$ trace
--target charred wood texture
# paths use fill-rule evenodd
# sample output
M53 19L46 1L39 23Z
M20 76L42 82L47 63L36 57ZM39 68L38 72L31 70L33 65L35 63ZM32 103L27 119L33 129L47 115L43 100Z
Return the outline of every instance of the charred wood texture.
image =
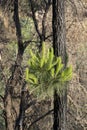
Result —
M64 3L65 5L65 0L54 0L52 1L53 17L52 23L53 27L53 44L54 52L56 56L61 56L62 58L62 60L66 67L66 52L65 37L65 10ZM67 98L67 93L66 91L68 90L64 89L66 90L63 90L62 94L58 94L56 89L54 92L54 122L53 129L56 130L66 130L66 114Z
M65 3L64 1L66 0L53 0L53 4L52 2L53 8L53 44L54 52L56 56L61 56L64 63L65 65L66 61L65 60L66 52L65 37L65 14L64 16L65 12L64 2Z
M5 96L4 96L4 107L5 107L5 115L6 115L6 118L5 119L6 119L6 130L14 130L14 129L16 130L17 129L17 130L20 130L20 128L19 128L19 124L17 124L18 126L16 126L16 129L15 129L15 123L17 121L18 118L21 119L19 118L20 117L20 113L22 110L20 109L20 104L24 105L22 104L24 99L25 99L22 97L22 99L21 99L21 95L24 96L24 94L21 92L22 91L22 87L24 83L24 80L23 80L22 75L24 74L22 73L22 67L21 67L22 59L23 59L24 48L25 49L23 45L23 41L22 41L22 35L21 35L21 26L20 27L19 12L18 12L18 0L14 0L14 3L13 6L14 6L14 15L13 15L15 26L16 27L16 36L17 36L17 42L18 42L18 54L17 54L17 57L14 66L13 66L13 70L11 75L10 78L8 79L7 84L6 83ZM19 123L20 123L20 120ZM22 113L23 113L23 112Z

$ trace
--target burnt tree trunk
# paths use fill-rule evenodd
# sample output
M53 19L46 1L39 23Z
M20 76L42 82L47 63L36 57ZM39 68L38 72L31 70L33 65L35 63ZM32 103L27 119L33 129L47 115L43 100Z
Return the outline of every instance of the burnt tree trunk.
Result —
M65 66L66 66L66 52L65 37L65 15L64 17L65 12L65 8L64 6L65 0L54 0L52 1L53 13L53 19L52 23L53 27L53 45L55 56L61 56L62 58L62 60ZM67 89L63 90L61 95L57 93L57 90L54 90L54 122L53 129L56 130L66 130L66 112L67 98L67 94L66 90Z
M23 57L23 55L25 47L23 45L22 37L21 32L21 28L19 19L18 4L18 0L14 0L14 13L13 17L16 29L16 33L18 45L18 52L16 60L12 70L12 74L11 75L7 82L5 92L4 100L4 104L6 119L5 117L6 121L5 119L6 125L6 130L20 130L20 128L16 126L17 124L17 119L19 118L20 114L20 109L21 99L21 95L22 87L24 83L24 81L22 77L22 70L21 65Z

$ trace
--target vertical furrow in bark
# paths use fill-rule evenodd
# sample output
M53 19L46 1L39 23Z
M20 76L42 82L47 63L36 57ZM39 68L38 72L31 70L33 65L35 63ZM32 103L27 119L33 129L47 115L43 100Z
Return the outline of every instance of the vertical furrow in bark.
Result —
M20 111L21 91L23 83L24 82L22 76L22 70L21 65L23 58L24 49L25 49L23 45L22 37L21 32L21 27L19 18L18 5L18 0L14 0L14 5L13 3L14 8L14 12L13 17L16 29L16 33L18 46L18 52L17 57L15 63L13 67L13 70L11 75L7 82L5 92L4 100L4 104L6 116L6 130L15 130L15 123L18 117L19 117Z
M52 1L53 11L53 18L52 22L53 28L53 45L55 56L61 56L62 58L63 64L65 65L64 69L66 66L66 46L65 42L66 44L65 37L65 10L64 3L65 5L65 0L54 0ZM54 92L54 127L53 125L54 129L55 130L66 130L66 114L67 98L67 89L64 89L62 92L62 94L58 94L56 89Z

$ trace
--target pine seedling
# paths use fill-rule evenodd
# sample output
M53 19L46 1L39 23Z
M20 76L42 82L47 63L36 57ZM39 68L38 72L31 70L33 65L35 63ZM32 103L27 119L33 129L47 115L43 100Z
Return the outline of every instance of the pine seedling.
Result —
M54 53L53 48L51 48L47 50L46 49L45 43L43 43L42 49L41 53L37 54L34 54L32 50L30 52L31 57L28 62L29 67L26 70L26 74L25 72L26 77L26 81L31 84L29 86L33 85L33 88L36 87L35 92L36 95L40 96L44 94L44 93L48 93L51 97L50 92L54 91L55 86L58 90L58 93L60 88L57 87L61 85L58 85L58 84L67 82L67 81L71 80L72 76L72 67L66 67L64 70L64 64L63 66L61 57L55 57Z

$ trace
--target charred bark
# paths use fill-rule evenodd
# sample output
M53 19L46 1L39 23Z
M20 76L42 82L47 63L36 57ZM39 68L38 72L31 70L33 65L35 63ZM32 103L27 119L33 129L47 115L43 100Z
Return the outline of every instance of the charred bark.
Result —
M52 20L53 24L53 44L54 52L56 56L61 56L64 64L66 64L66 57L65 59L66 55L66 51L65 38L65 14L64 16L65 12L65 8L64 4L65 2L64 1L66 0L53 0L53 4L52 2L53 8L53 22Z
M56 89L54 91L54 122L53 129L56 130L61 130L61 114L62 108L60 96L57 94Z
M21 65L23 57L24 49L25 49L23 45L22 37L21 33L21 29L19 17L18 6L18 0L14 0L14 16L13 16L15 24L16 30L17 39L18 45L18 52L17 57L15 63L13 67L13 70L11 76L8 80L6 86L4 100L5 113L6 117L5 120L6 118L6 130L14 130L15 128L15 123L20 114L20 105L21 99L20 101L21 97L22 86L24 82L24 81L22 77L23 73L22 74L22 69Z
M53 19L52 23L53 27L53 45L55 56L61 56L62 58L63 63L66 67L66 51L65 36L65 8L64 6L65 0L54 0L52 1L53 13ZM58 94L56 89L54 92L54 122L53 129L56 130L66 130L66 114L67 98L67 91L65 88L62 92L62 94Z

